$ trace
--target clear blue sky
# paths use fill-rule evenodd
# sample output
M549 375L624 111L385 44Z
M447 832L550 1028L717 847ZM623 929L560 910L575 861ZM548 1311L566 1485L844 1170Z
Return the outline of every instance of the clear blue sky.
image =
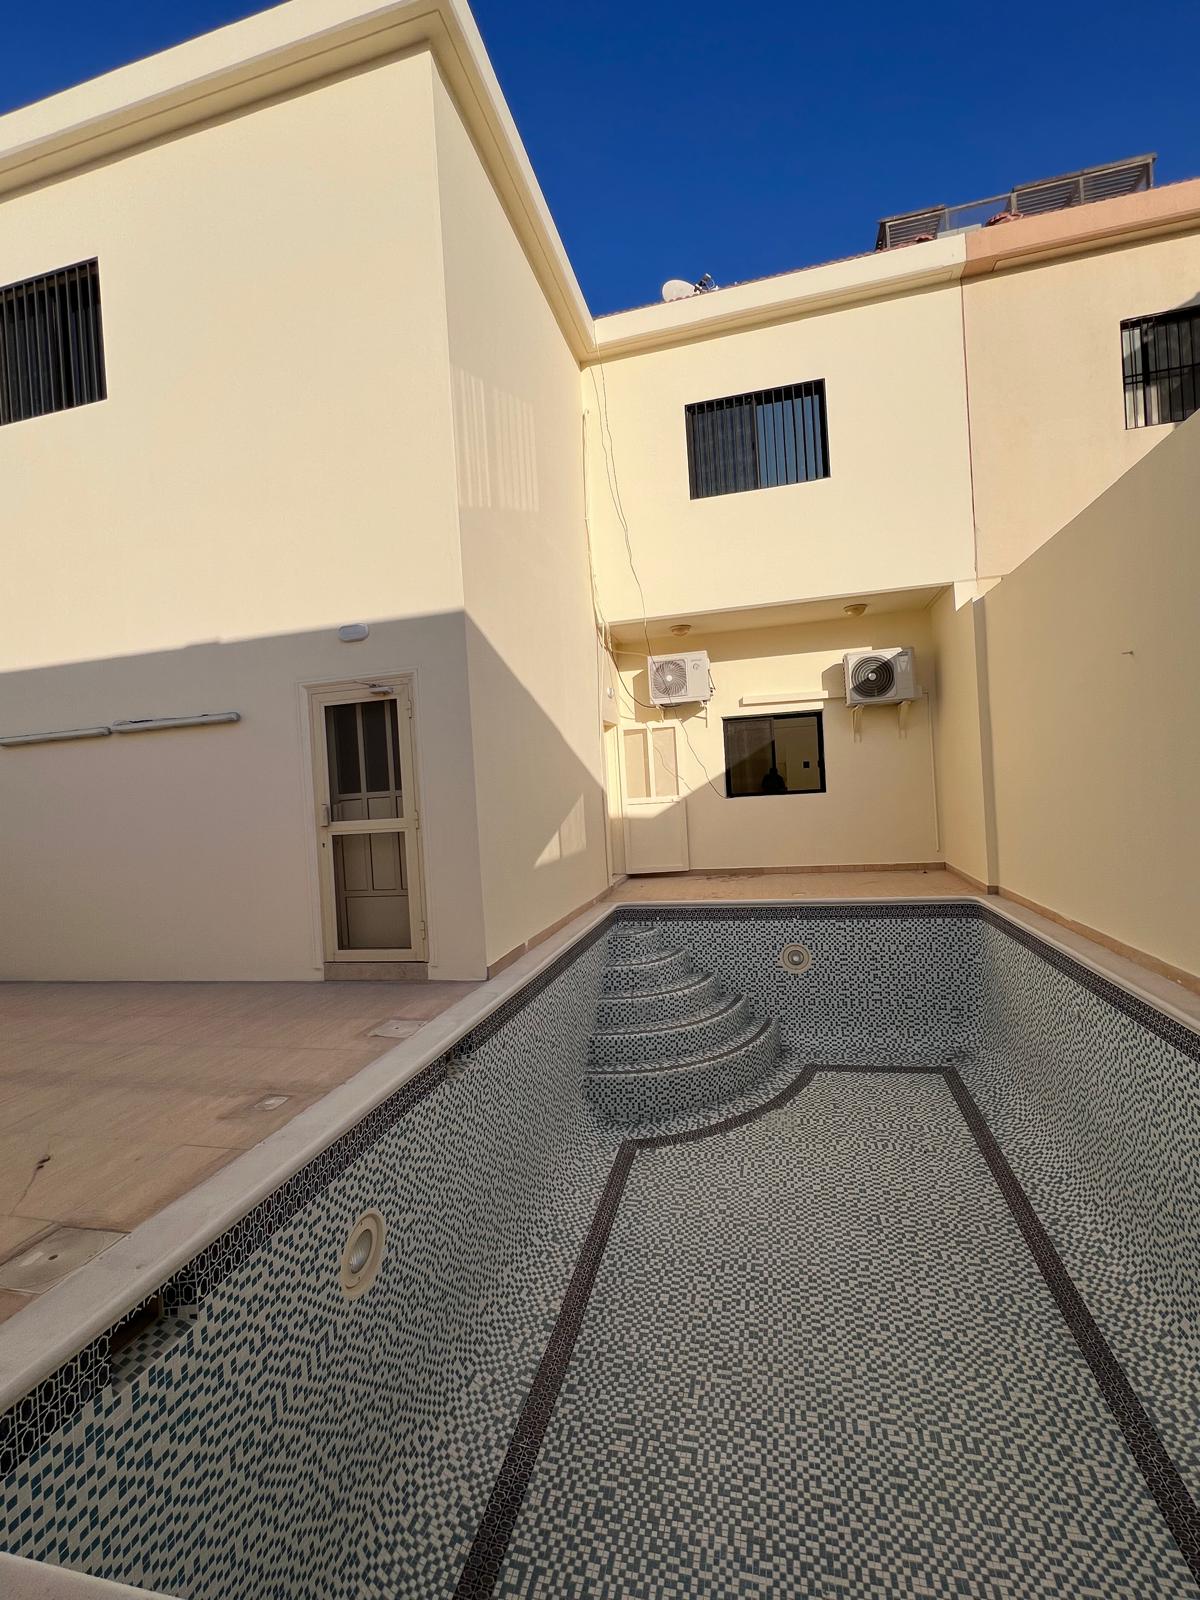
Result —
M1157 150L1159 183L1200 174L1196 65L1200 58L1200 3L1168 0L1146 12L1108 0L1016 0L996 6L960 0L819 5L773 0L701 0L630 7L616 24L609 6L545 0L475 0L477 20L589 303L596 313L653 300L664 278L710 273L722 284L871 249L879 216L928 204L961 202L1081 166ZM10 109L263 7L231 0L48 0L7 8L0 59L0 109Z

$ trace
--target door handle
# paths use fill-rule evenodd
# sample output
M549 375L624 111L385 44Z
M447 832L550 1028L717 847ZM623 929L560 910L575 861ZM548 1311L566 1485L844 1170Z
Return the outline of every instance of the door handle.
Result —
M327 829L330 825L331 819L330 804L327 802L321 802L321 826Z

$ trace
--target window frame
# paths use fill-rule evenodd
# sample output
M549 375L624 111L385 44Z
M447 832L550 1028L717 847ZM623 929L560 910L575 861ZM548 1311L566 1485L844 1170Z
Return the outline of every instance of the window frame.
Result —
M108 397L102 302L98 258L94 257L0 286L0 427L48 416L102 401Z
M1122 319L1120 326L1122 366L1122 388L1126 431L1162 426L1177 426L1200 411L1200 305L1191 305L1157 313ZM1174 379L1191 386L1192 404L1189 410L1183 404L1177 417L1170 403L1170 383ZM1171 331L1175 330L1175 350L1180 351L1179 328L1188 328L1191 356L1188 362L1171 362ZM1167 363L1160 368L1154 360L1154 340L1151 331L1160 327L1165 331L1167 347ZM1151 395L1160 414L1164 391L1168 398L1167 415L1149 416Z
M722 745L724 765L725 797L729 799L748 798L764 799L801 798L828 793L828 787L822 707L811 710L775 713L753 713L722 718ZM787 790L781 793L765 794L761 792L734 792L732 788L728 743L728 728L732 724L797 720L802 718L816 719L818 773L820 781L818 787L800 790ZM773 732L771 741L773 750L775 741Z
M684 415L690 501L719 498L725 495L818 482L831 477L827 387L825 378L817 378L685 404ZM790 418L782 409L766 434L761 425L764 414L772 407L790 407ZM770 466L775 474L764 478L764 467ZM778 476L781 463L786 475Z

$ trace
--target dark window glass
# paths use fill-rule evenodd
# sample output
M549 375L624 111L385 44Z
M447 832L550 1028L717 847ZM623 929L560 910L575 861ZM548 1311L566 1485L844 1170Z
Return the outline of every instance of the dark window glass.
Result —
M0 425L28 419L107 398L98 268L95 260L0 288Z
M723 722L726 771L726 795L733 798L756 795L817 793L825 791L822 713L818 711L768 716L728 718Z
M363 789L359 756L357 708L354 704L337 704L326 707L327 741L329 749L330 785L333 797L360 795Z
M1126 429L1183 422L1200 408L1200 307L1124 321L1121 328Z
M388 735L386 723L386 707L382 701L363 703L361 707L366 768L366 789L371 792L388 791L392 788L388 755Z
M688 405L685 410L691 499L810 481L829 476L829 453L824 380L813 381Z

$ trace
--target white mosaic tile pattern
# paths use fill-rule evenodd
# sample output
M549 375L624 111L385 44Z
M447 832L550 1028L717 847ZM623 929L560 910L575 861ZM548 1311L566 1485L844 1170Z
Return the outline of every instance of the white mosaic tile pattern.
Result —
M495 1593L528 1600L631 1596L695 1600L737 1595L910 1596L1029 1600L1100 1594L1122 1600L1195 1596L1195 1584L943 1081L934 1076L823 1074L786 1106L733 1133L637 1155Z

